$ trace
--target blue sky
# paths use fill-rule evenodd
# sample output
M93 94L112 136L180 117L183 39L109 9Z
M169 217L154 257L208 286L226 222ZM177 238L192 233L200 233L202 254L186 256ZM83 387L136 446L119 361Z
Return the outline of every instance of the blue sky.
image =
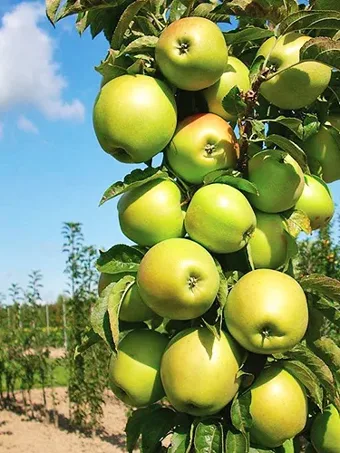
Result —
M12 282L26 288L29 271L39 268L43 274L44 289L42 293L44 300L51 302L66 288L66 279L63 273L65 258L61 251L62 245L61 227L64 221L82 222L85 242L103 248L108 248L115 243L128 242L119 230L115 201L110 201L99 209L98 202L105 189L114 181L122 178L132 168L117 162L101 150L93 132L91 116L93 102L98 91L100 76L93 69L107 53L107 43L102 36L92 40L88 32L80 38L73 26L74 18L63 21L54 30L44 17L44 4L35 2L20 2L13 0L1 0L0 11L0 206L1 217L0 226L1 249L0 272L0 292L5 293ZM334 196L340 202L340 186L337 182L333 187Z

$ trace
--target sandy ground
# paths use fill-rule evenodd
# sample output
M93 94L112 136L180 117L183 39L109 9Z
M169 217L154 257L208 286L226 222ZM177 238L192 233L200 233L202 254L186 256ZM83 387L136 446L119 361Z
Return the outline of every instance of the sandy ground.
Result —
M111 394L106 394L106 403L104 409L103 429L98 436L92 438L78 432L70 431L68 421L68 406L65 388L60 388L56 390L58 401L59 427L49 424L43 423L39 408L42 402L42 393L39 389L32 392L32 398L35 409L35 416L41 420L34 420L23 412L23 407L21 395L17 393L17 403L11 406L11 410L6 409L0 410L0 452L20 453L24 452L35 453L110 453L125 452L125 438L124 431L126 420L127 408ZM48 409L52 408L51 401L48 397Z

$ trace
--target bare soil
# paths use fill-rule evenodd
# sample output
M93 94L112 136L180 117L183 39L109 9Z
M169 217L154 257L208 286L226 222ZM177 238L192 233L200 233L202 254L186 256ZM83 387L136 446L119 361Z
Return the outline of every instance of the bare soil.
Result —
M32 453L112 453L125 452L125 436L124 431L128 408L120 402L110 393L105 394L106 403L104 409L103 428L93 437L89 434L71 430L69 423L68 401L65 388L57 388L56 393L58 404L57 409L59 414L58 427L51 423L46 423L42 409L42 391L38 389L32 391L32 399L35 418L32 418L31 409L27 408L25 413L24 406L20 392L16 394L16 402L8 402L7 408L0 411L0 452L23 453L27 452ZM51 414L52 402L48 389L48 408Z

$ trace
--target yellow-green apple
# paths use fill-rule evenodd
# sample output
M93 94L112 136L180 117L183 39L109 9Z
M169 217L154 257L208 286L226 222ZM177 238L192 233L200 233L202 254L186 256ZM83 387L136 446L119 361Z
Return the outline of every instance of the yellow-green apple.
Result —
M96 135L101 147L119 161L129 163L147 161L164 149L172 137L176 127L177 119L177 111L174 96L169 88L163 81L144 75L130 75L126 74L107 82L100 91L95 102L93 113L93 122Z
M181 192L177 185L170 179L166 180L157 179L144 184L123 194L117 205L121 230L129 239L138 244L146 246L151 246L163 240L175 237L181 237L185 235L184 226L184 213L181 206Z
M247 244L256 226L256 218L253 210L245 196L238 190L233 187L224 184L214 183L201 188L195 193L190 202L187 211L185 219L185 228L191 239L199 243L212 252L219 253L231 253L239 250Z
M322 94L329 84L332 72L330 67L320 62L314 61L301 61L300 56L300 48L312 38L295 32L291 32L278 38L272 37L265 41L258 51L257 56L262 56L268 58L267 67L274 67L277 73L271 75L269 80L262 83L260 90L261 94L272 104L282 109L293 110L308 106L316 100L318 96Z
M156 62L164 76L175 86L184 90L191 91L197 91L205 88L215 83L222 75L228 59L228 50L222 33L218 26L210 20L200 17L188 17L177 20L164 29L156 45L155 54Z
M138 269L137 282L140 294L144 302L158 315L171 319L183 320L192 319L200 316L206 312L214 302L218 291L220 280L213 258L202 246L188 239L180 238L172 238L161 242L152 247L144 256Z
M176 131L166 151L166 157L171 167L180 178L190 183L197 184L201 183L206 175L211 171L228 168L235 168L239 154L239 146L234 132L230 125L224 120L218 116L211 113L196 114L186 118L178 124Z
M119 312L119 319L123 321L132 322L140 322L150 320L158 317L143 301L140 296L137 285L135 282L128 290L123 299ZM125 275L129 275L128 273L122 274L109 274L101 273L98 285L98 291L99 297L106 287L111 283L119 281Z
M264 213L260 211L255 211L256 217L256 227L254 232L249 241L250 251L255 269L262 268L277 269L285 263L287 256L288 247L287 236L282 219L280 214L274 214Z
M269 269L257 269L246 274L238 281L229 293L224 313L227 327L232 336L246 349L252 352L260 354L273 354L287 351L296 345L303 337L306 331L308 323L308 308L305 294L298 282L288 275L278 271Z
M220 339L216 338L212 332L205 327L186 329L177 334L170 342L164 353L161 364L161 377L166 396L176 410L197 416L205 416L215 414L228 404L239 389L240 379L236 376L243 362L245 354L238 344L227 334L222 331Z
M304 175L298 163L286 152L279 150L265 150L256 154L249 160L248 171L249 173L248 178L258 189L259 195L251 194L247 195L252 205L263 212L272 213L278 213L289 209L293 207L303 192L304 182Z
M304 142L303 141L302 146L307 155L309 165L312 171L317 174L321 173L323 180L327 183L329 183L340 179L340 132L338 141L334 135L337 131L331 132L330 128L325 125L321 125L319 131ZM337 122L332 116L329 119L330 124L336 127Z
M250 90L249 70L243 62L235 57L229 55L228 62L220 79L213 85L202 91L202 93L208 105L209 112L213 113L218 115L226 120L231 121L237 118L233 113L228 112L223 108L222 103L223 99L235 85L243 92Z
M271 366L262 372L250 389L251 397L250 413L252 417L252 426L250 430L250 435L251 441L264 447L277 447L283 444L287 440L294 437L302 431L306 424L308 412L308 404L305 390L298 380L285 370L277 366Z
M317 452L318 453L340 453L340 415L334 405L330 405L325 409L323 413L318 414L313 423L311 430L311 437L312 443Z
M304 211L309 219L312 230L318 229L324 227L330 221L333 216L335 208L331 195L327 186L322 180L314 176L305 175L305 183L303 191L295 206L296 209Z
M138 407L146 406L155 402L164 397L164 391L161 380L160 373L161 358L168 343L168 338L160 333L150 330L141 330L137 329L128 333L119 344L117 354L111 356L109 371L109 384L114 394L125 403L131 406Z

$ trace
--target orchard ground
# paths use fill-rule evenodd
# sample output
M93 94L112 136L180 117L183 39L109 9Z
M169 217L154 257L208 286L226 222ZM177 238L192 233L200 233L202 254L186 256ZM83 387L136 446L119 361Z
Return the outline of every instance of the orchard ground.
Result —
M0 452L6 452L17 453L25 451L32 453L115 453L126 451L124 430L128 412L128 408L114 397L110 391L105 396L104 415L102 423L102 430L94 438L73 430L69 427L68 410L68 402L65 387L56 388L58 403L59 427L55 427L53 423L47 424L43 423L39 409L42 404L42 392L39 388L32 391L32 395L35 411L35 420L30 418L24 414L22 400L20 392L16 393L17 402L11 405L9 409L0 410ZM52 408L50 396L48 390L48 409Z

